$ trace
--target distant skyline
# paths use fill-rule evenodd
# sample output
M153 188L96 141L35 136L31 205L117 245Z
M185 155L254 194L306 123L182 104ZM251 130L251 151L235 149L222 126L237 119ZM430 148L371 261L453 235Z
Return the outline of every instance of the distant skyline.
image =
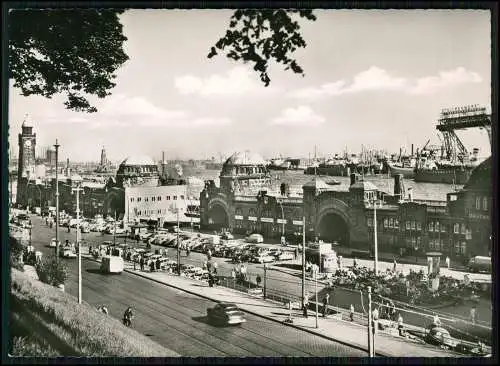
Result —
M236 151L250 150L267 157L281 155L306 157L313 154L315 145L320 155L340 153L347 149L354 153L361 152L361 146L397 152L401 146L421 148L429 138L433 144L439 143L435 127L441 108L478 104L491 111L491 40L490 12L477 10L315 10L317 22L300 21L307 47L296 52L297 61L305 69L305 78L273 65L270 69L271 85L265 88L254 71L243 64L232 62L223 56L206 59L210 48L225 32L233 10L127 10L121 17L126 37L125 50L130 59L118 72L112 95L102 100L93 100L99 111L93 114L70 112L63 107L64 98L22 97L10 83L9 98L10 150L17 156L17 137L25 114L29 113L37 138L37 149L54 144L56 137L61 145L60 160L99 161L102 146L106 147L109 161L120 161L131 155L146 154L158 160L164 150L167 159L197 159L226 156ZM486 132L477 130L457 132L468 149L479 146L481 155L491 154Z

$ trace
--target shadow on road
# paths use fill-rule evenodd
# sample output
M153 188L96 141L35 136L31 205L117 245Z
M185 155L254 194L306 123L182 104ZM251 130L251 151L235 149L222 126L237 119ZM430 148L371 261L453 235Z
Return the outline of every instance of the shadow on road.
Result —
M271 314L275 315L284 316L288 316L289 314L290 313L275 312L271 312Z
M93 269L86 269L86 272L94 274L102 274L102 271L99 269L91 268Z

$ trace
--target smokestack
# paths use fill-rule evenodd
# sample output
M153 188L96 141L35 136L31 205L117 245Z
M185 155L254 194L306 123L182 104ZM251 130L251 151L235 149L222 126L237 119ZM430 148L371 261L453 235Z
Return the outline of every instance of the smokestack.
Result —
M411 156L415 155L414 154L414 144L411 144Z
M400 198L401 200L402 194L402 187L403 175L401 174L396 174L394 177L394 195Z
M162 152L162 164L161 162L162 170L162 176L163 178L165 174L164 171L165 155L163 150Z
M350 185L353 185L356 181L356 175L355 173L351 173L350 176Z

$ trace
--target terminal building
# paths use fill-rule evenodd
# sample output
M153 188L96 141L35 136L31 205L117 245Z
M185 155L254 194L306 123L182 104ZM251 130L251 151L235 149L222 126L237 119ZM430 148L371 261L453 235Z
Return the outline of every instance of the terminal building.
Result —
M200 226L205 229L214 230L225 228L241 234L260 233L267 239L278 239L283 235L290 241L300 241L304 227L307 240L321 239L327 242L334 242L343 247L371 251L374 240L374 214L377 219L378 251L407 255L418 255L430 251L439 251L452 257L465 259L477 255L491 255L491 220L492 186L491 157L475 169L468 182L461 191L449 193L446 201L416 200L406 193L402 176L395 176L394 193L385 192L356 175L351 175L350 187L344 191L334 189L316 176L302 187L303 196L290 196L284 189L276 193L271 187L269 173L262 158L255 154L237 152L225 161L220 174L220 188L212 181L207 181L200 195Z

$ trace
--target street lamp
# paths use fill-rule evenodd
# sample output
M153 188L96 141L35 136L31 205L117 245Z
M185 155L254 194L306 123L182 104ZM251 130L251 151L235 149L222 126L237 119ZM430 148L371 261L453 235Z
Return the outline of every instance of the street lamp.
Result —
M378 197L373 198L369 200L369 206L373 205L373 217L374 237L374 273L377 274L378 272L378 245L377 224L377 206Z
M285 235L285 225L284 212L281 199L277 199L277 201L279 204L281 209L282 217L282 237L286 236Z
M179 277L181 275L180 262L180 251L179 232L179 208L177 207L177 203L176 201L176 206L177 224L176 234L177 250L177 265L178 273Z
M315 284L315 302L316 306L315 313L316 313L315 320L315 327L318 328L318 299L317 280L319 268L316 264L315 266L314 264L313 269Z
M306 253L305 246L305 216L303 216L302 223L303 232L302 233L303 238L302 245L302 307L304 310L305 304L305 262L306 264L305 257Z
M82 288L81 255L81 250L79 236L80 232L79 199L79 192L84 190L81 187L80 182L77 182L71 192L76 192L76 218L77 222L76 227L76 246L78 250L78 303L81 304L82 302Z
M55 159L56 181L56 233L56 248L55 246L56 263L59 259L58 260L59 248L59 204L58 171L58 150L60 145L58 143L57 138L54 146L55 148Z

